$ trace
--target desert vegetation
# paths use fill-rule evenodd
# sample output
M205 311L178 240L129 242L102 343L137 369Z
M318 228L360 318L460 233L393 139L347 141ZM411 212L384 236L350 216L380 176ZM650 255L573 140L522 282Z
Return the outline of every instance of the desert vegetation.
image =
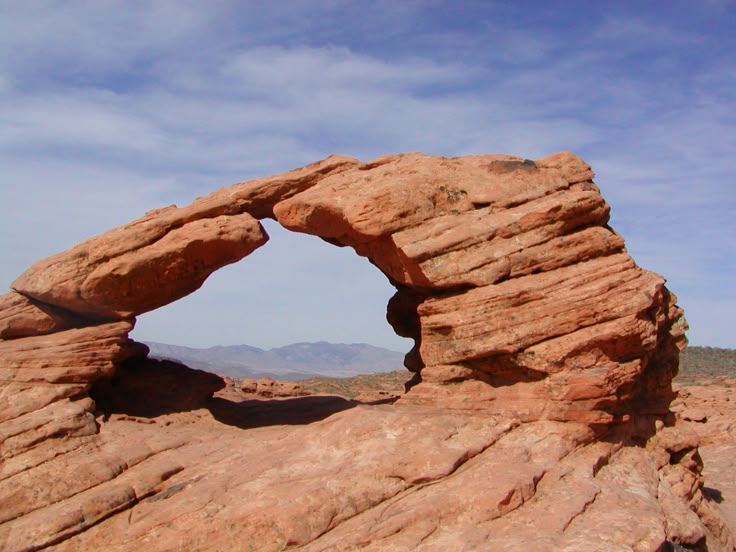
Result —
M683 384L694 384L708 380L714 383L721 382L729 378L736 378L736 349L732 349L713 347L691 346L680 353L680 367L676 382Z
M736 377L736 349L701 346L693 346L685 349L680 356L680 366L678 375L675 381L684 385L691 385L705 382L729 384L725 380ZM406 370L397 370L392 372L367 374L344 378L314 377L298 382L308 391L315 394L333 394L350 398L354 398L365 392L386 392L396 394L403 393L405 382L411 378L412 374Z
M413 376L408 370L398 370L390 372L359 375L347 378L317 377L307 379L299 382L307 391L316 394L334 394L354 399L362 393L373 392L384 392L394 394L403 394L405 382Z

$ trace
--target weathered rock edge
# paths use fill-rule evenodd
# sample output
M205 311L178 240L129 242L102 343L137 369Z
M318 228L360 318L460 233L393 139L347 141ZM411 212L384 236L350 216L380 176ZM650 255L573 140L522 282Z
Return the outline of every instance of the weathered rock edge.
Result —
M620 442L634 438L653 443L672 420L668 407L680 349L685 346L683 313L659 276L638 267L625 251L623 239L608 226L609 209L594 182L591 168L572 153L564 152L534 161L506 155L482 155L459 158L431 157L416 153L388 156L366 163L336 155L292 172L225 187L182 208L162 208L33 265L12 284L14 291L0 297L0 429L4 476L34 477L35 470L60 455L94 442L98 429L88 391L97 380L110 378L123 361L145 357L147 348L127 338L136 316L174 301L198 289L214 270L242 259L269 239L257 219L271 217L290 230L312 234L365 256L386 275L398 291L388 304L387 318L397 333L416 342L405 363L416 375L402 403L500 415L523 422L546 420L582 423L599 436L618 430ZM82 521L60 521L43 543L57 542L147 495L181 467L166 465L134 489L123 485L118 496L81 503ZM696 441L675 450L678 469L666 472L669 479L685 478L689 482L678 496L701 515L710 531L728 541L728 532L708 513L700 489ZM8 524L97 485L92 482L34 498L35 502L2 513ZM137 461L126 462L94 477L114 481ZM689 536L675 535L684 543L703 538L690 524ZM660 471L671 462L659 460Z

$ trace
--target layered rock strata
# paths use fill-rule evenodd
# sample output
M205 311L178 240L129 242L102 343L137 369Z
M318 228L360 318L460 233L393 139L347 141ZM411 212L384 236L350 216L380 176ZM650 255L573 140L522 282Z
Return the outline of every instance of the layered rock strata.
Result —
M387 316L398 334L415 339L416 347L407 357L408 368L419 373L417 389L406 399L423 403L441 395L443 402L461 407L469 400L495 411L514 414L525 420L545 418L606 425L637 412L664 415L672 397L669 383L676 369L678 348L683 347L684 318L660 276L640 269L626 253L623 239L608 226L609 209L594 182L591 168L573 154L561 153L535 161L500 155L483 155L452 159L412 154L384 157L369 163L335 156L296 171L219 190L183 208L163 208L34 265L12 284L17 293L4 302L34 301L34 314L9 312L1 320L0 335L21 336L26 325L45 333L68 326L129 319L173 301L197 289L212 271L245 257L268 239L255 217L274 217L286 228L315 235L368 257L398 289Z
M598 454L584 445L606 436L604 456L616 453L621 467L610 474L610 495L602 495L603 483L593 485L583 511L597 499L603 512L616 500L618 483L634 476L633 463L647 463L640 482L654 520L637 550L659 550L668 541L700 545L708 535L727 548L730 536L702 496L696 443L681 436L668 409L686 323L662 277L639 268L625 251L623 239L608 226L609 209L594 182L589 165L565 152L534 161L499 154L448 158L409 154L388 156L366 163L337 155L292 172L223 188L182 208L163 208L33 265L12 284L13 291L0 298L0 497L0 540L8 550L30 550L64 541L105 519L121 520L116 513L142 507L147 497L169 497L165 482L179 473L199 474L176 485L187 485L204 477L186 431L143 432L140 439L123 436L124 419L104 429L112 408L119 416L134 407L114 394L135 396L139 387L124 374L146 377L141 365L170 379L176 367L145 364L146 348L127 338L137 316L176 300L198 289L214 270L245 257L269 239L257 219L271 217L287 228L352 248L381 270L398 290L389 303L387 318L398 334L416 341L405 363L416 374L400 408L431 417L438 407L459 417L458 425L474 427L475 411L492 422L481 440L519 424L531 424L496 453L502 459L513 446L531 474L496 505L499 519L533 497L540 479L564 456ZM335 549L322 537L327 531L358 547L384 537L351 529L340 513L324 513L324 521L308 518L299 538L273 537L263 548L314 544L314 550ZM438 546L453 536L428 526L402 530L427 536L406 539L414 548L431 534ZM141 525L119 548L134 548L155 537L160 529ZM536 461L535 443L548 431L561 437L555 451ZM169 410L197 410L202 398L196 391L185 405L142 413L147 420L169 415ZM366 512L395 494L390 484L372 501L355 503L350 517ZM399 491L433 479L431 475L395 476ZM206 526L192 549L207 549L208 535L222 526ZM476 454L474 446L461 452L447 475ZM266 511L263 524L288 524ZM65 480L39 493L39 481ZM471 530L466 514L454 535ZM122 529L113 521L113 532L97 537L112 540ZM601 459L586 464L595 472L584 477L597 477ZM503 534L490 526L477 539ZM573 524L576 514L559 527L564 534ZM316 515L305 502L299 515ZM210 393L218 384L198 380ZM221 520L241 519L237 509ZM650 448L618 448L635 442ZM550 499L560 490L550 482ZM204 507L183 504L184 511ZM380 462L402 462L388 456ZM244 526L235 533L251 535Z

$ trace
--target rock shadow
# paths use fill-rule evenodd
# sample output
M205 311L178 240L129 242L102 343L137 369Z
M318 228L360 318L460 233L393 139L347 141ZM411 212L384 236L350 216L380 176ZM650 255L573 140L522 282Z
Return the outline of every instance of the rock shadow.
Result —
M205 406L212 414L214 418L223 423L243 429L249 429L277 425L304 425L319 421L337 413L357 406L361 403L336 396L308 396L285 399L249 400L237 402L221 398L210 399Z
M702 493L705 498L711 502L715 502L719 504L723 502L722 492L718 489L705 486L702 489Z
M97 411L103 414L123 414L136 417L153 418L167 414L207 408L219 422L244 429L274 425L300 425L318 421L338 412L357 406L362 403L335 396L312 396L284 399L235 401L212 396L226 387L226 382L218 375L195 369L174 361L145 358L126 361L112 378L97 382L88 393L95 400Z
M539 382L549 377L548 373L526 367L520 364L514 355L499 354L472 360L460 364L473 371L470 377L484 382L494 387L505 387L520 384ZM466 379L462 377L457 380Z
M193 369L174 361L145 358L135 358L121 363L114 377L96 382L89 393L96 403L98 411L105 413L118 413L141 417L154 417L175 412L182 412L201 408L212 395L226 386L225 380L215 374Z

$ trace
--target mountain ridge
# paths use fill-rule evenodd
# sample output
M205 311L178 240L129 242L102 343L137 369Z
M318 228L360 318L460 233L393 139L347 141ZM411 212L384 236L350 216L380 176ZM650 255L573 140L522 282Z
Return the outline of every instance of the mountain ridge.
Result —
M390 372L403 369L403 353L363 343L332 343L324 341L314 342L302 342L266 349L244 344L226 346L220 345L204 348L197 348L150 341L144 341L150 348L150 357L178 361L190 367L235 378L256 378L269 377L290 381L305 379L317 376L336 377L350 377L361 374Z

